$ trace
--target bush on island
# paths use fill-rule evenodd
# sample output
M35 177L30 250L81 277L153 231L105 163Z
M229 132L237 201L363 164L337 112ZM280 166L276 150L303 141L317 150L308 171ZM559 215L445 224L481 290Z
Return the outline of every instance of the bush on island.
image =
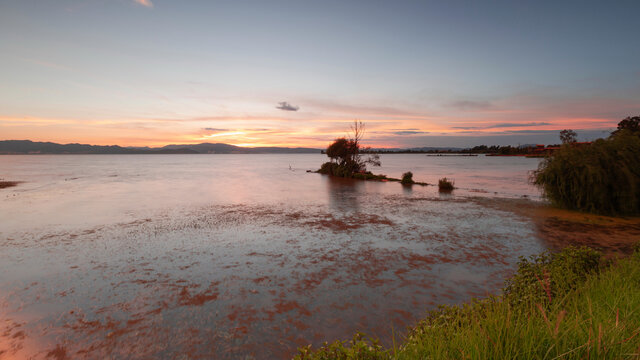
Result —
M438 186L440 192L449 192L453 191L454 187L454 181L450 180L445 177L446 178L443 178L439 179Z
M401 183L404 184L413 184L414 182L412 178L413 176L412 172L409 171L409 172L404 173L402 176Z

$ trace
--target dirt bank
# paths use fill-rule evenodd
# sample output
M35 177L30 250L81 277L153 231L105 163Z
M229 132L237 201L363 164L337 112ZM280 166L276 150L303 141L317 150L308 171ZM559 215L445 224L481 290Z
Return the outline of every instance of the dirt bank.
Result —
M634 245L640 241L640 217L612 217L578 212L555 208L543 203L517 199L511 200L483 198L479 198L474 201L487 207L510 211L520 216L530 219L536 226L539 236L550 249L560 249L569 245L593 247L603 252L607 258L612 258L630 254Z

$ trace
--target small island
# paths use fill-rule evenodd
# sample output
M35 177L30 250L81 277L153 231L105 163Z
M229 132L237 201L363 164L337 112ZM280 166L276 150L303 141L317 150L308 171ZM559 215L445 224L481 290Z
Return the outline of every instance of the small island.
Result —
M360 121L354 121L350 129L350 134L349 138L343 137L335 139L333 143L329 145L325 152L330 159L330 161L324 163L316 172L322 174L333 176L363 180L399 182L406 186L417 185L426 186L433 185L426 182L422 182L414 181L412 172L408 172L404 173L401 179L389 177L382 174L375 174L367 170L367 165L377 166L381 166L380 156L369 147L361 147L361 141L365 133L365 124ZM444 178L439 180L438 186L441 192L451 192L454 188L454 183L450 179Z

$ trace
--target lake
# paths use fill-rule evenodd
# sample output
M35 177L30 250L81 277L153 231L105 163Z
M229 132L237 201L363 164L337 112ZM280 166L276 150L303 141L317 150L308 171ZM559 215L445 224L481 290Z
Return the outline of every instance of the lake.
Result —
M439 194L436 186L406 186L393 182L369 182L339 179L305 171L317 169L327 156L319 154L256 155L54 155L0 156L0 180L23 182L0 193L0 353L18 358L62 356L73 358L290 358L299 346L349 338L360 330L389 344L393 335L400 338L407 328L439 304L454 304L497 291L514 270L519 256L529 256L546 248L531 220L505 208L486 205L485 200L541 202L539 191L528 183L529 172L537 168L539 159L516 157L427 156L423 154L382 154L382 166L371 171L398 178L406 171L412 171L416 180L435 184L440 177L454 178L457 189L451 194Z

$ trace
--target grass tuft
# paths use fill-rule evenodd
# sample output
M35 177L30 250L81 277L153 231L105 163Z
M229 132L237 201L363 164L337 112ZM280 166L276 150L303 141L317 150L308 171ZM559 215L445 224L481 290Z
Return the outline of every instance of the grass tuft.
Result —
M445 177L438 180L438 187L440 192L450 192L454 190L454 181L450 180Z

